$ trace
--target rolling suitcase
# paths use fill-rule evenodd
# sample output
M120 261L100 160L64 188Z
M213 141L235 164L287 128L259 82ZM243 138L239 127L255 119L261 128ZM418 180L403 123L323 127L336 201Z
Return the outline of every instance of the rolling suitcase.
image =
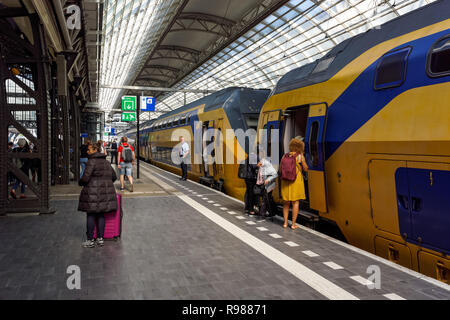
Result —
M105 222L104 239L110 239L117 240L120 238L122 231L122 219L123 215L122 204L122 198L121 194L117 194L117 201L118 205L117 210L109 213L104 213ZM94 232L94 239L98 238L97 237L97 227L95 227Z

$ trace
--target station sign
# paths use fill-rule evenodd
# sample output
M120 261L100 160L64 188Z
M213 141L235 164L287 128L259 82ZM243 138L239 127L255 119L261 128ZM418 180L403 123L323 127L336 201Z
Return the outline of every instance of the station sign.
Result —
M88 138L89 136L89 134L87 133L81 133L80 136L82 138Z
M124 111L136 111L137 99L137 97L135 96L124 96L122 97L121 110Z
M141 106L140 111L144 112L148 112L155 111L155 106L156 102L154 97L146 96L142 96L140 97L141 101Z
M135 113L122 113L121 116L121 121L124 122L131 122L136 121L136 117Z
M113 128L109 127L105 127L105 133L111 133L111 129Z

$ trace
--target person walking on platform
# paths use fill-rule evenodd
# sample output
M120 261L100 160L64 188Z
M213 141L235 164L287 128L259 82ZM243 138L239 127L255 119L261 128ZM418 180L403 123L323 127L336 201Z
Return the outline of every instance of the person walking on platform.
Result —
M254 190L257 180L258 166L250 161L250 159L256 161L256 154L254 153L249 155L245 161L245 175L246 193L244 197L245 202L245 206L244 210L246 214L255 215L254 207L255 205L255 199Z
M88 139L85 139L84 143L80 148L80 165L81 167L80 178L82 177L86 166L86 164L88 161L88 147L91 143L92 142Z
M276 171L272 165L269 159L263 158L258 162L257 167L259 168L257 176L256 185L256 189L257 187L260 191L256 194L260 194L262 198L259 214L260 218L265 218L268 212L270 217L276 214L274 210L274 204L272 196L272 192L275 188L276 183L276 179L278 175Z
M134 149L128 142L127 137L122 137L121 144L118 149L119 163L118 167L120 170L120 175L121 191L125 190L124 185L124 175L127 176L130 183L130 192L133 192L133 186L132 169L134 164L135 158L135 154Z
M111 164L113 164L115 158L115 164L118 165L118 148L116 140L113 140L112 144L111 142Z
M292 224L291 228L294 229L300 228L296 223L299 210L299 200L303 200L306 199L304 180L303 178L302 171L307 171L308 169L305 158L303 154L304 150L304 142L294 138L289 142L289 153L285 154L281 160L280 164L281 178L281 190L282 198L284 202L283 209L284 223L283 227L287 229L288 223L288 218L290 206L292 205Z
M25 194L26 184L16 177L15 182L11 191L10 192L11 197L15 199L17 198L16 191L20 185L21 191L20 199L26 198ZM25 158L21 159L15 158L15 165L29 178L30 164L30 159ZM11 152L31 153L31 150L27 141L25 138L20 138L18 141L18 147L14 148Z
M96 225L97 227L97 245L102 246L104 243L103 239L105 226L104 212L106 213L117 210L117 201L114 183L117 178L115 171L106 159L106 155L99 152L100 145L91 143L88 147L88 152L89 158L83 175L78 184L83 187L79 200L78 210L87 213L87 241L83 242L82 246L86 248L91 248L95 246L94 237L94 231Z
M189 145L185 140L183 136L180 139L179 155L181 162L181 166L182 174L180 178L180 180L185 181L187 180L187 158L189 154L190 150Z

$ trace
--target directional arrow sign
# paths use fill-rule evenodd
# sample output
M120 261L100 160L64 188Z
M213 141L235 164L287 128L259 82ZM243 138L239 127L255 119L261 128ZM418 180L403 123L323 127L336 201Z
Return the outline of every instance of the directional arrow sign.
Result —
M136 104L137 99L136 96L123 96L122 98L122 102L121 107L122 111L136 111L136 107L137 103Z
M124 122L129 122L136 121L136 117L135 113L122 113L121 116L121 121Z

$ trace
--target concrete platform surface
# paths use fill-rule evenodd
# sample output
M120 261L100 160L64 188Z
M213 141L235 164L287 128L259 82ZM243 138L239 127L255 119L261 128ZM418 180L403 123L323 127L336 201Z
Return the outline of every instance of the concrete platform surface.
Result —
M77 186L58 188L52 195L52 204L57 210L56 215L36 216L9 216L0 218L0 299L247 299L251 300L294 299L298 300L335 299L450 299L450 286L379 258L304 227L297 230L283 229L277 221L260 221L242 214L242 203L191 181L179 181L178 177L147 164L142 164L140 183L135 184L134 195L125 190L123 202L124 213L122 238L118 241L107 241L104 247L85 249L80 246L85 237L85 214L77 211ZM80 267L81 289L68 290L67 283L73 279L67 271L70 266ZM379 278L369 278L368 268L379 270Z

